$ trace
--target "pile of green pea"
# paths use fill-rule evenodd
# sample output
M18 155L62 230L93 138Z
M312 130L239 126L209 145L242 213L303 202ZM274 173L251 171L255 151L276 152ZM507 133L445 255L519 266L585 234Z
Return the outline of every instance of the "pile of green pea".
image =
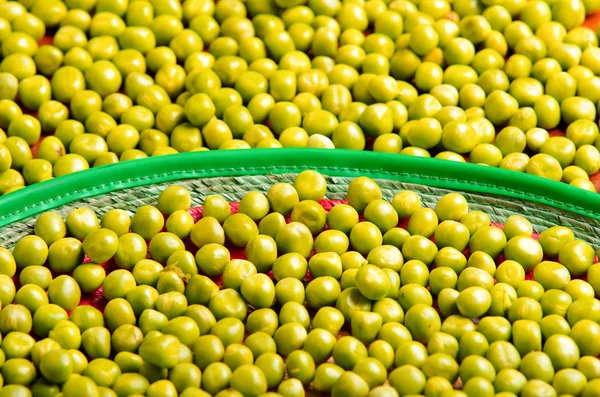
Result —
M599 0L453 0L71 0L0 0L0 195L40 181L102 165L151 156L202 150L293 147L362 149L463 161L467 155L471 162L532 174L596 191L588 176L600 170L600 140L596 119L600 96L600 51L596 32L582 25L586 16L600 9ZM555 127L563 128L567 136L550 136ZM53 36L52 45L38 45L47 34Z
M600 388L600 300L600 263L595 263L594 250L566 227L554 226L533 237L531 222L519 215L510 216L502 227L491 224L488 214L470 210L464 197L456 192L445 195L431 208L422 205L419 194L405 189L386 202L378 185L368 177L355 178L348 187L347 202L324 208L327 185L321 173L304 171L291 183L276 183L265 193L252 191L234 206L218 195L205 198L200 219L195 220L189 191L175 184L162 191L155 206L142 206L133 213L112 209L99 219L90 208L75 209L63 220L55 211L38 216L33 234L20 239L11 251L0 247L0 397L50 396L71 397L180 397L229 396L299 397L318 392L340 397L474 397L479 396L520 397L599 396Z

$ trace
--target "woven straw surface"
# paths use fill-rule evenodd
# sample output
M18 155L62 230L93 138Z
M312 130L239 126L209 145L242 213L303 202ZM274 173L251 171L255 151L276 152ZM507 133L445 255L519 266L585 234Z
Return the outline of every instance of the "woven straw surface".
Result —
M136 208L145 205L156 205L157 196L168 186L174 184L186 187L192 194L192 206L200 206L208 195L219 194L232 203L238 201L247 193L251 191L266 192L276 182L292 182L296 174L287 174L252 176L208 178L183 180L115 191L109 194L96 196L75 201L54 210L64 217L75 208L86 207L91 208L100 217L109 210L117 208L127 210L132 215ZM545 205L511 198L473 193L461 192L467 199L471 210L480 210L486 212L494 222L503 223L508 216L515 214L526 216L532 224L535 232L540 232L549 227L559 225L570 227L578 238L584 240L597 248L600 235L600 221ZM400 190L414 190L420 194L424 206L433 207L439 198L452 190L428 187L428 186L377 179L385 198L389 200ZM31 217L2 228L0 232L0 245L9 248L25 235L32 233L35 217ZM345 200L347 186L353 178L326 176L328 186L326 199Z

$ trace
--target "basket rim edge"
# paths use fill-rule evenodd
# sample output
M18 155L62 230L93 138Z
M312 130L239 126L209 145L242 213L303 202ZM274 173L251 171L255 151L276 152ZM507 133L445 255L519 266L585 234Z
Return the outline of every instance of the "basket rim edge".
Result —
M349 177L368 176L374 179L385 179L434 187L496 195L539 203L595 219L600 221L600 198L597 194L563 183L523 173L473 164L395 154L346 150L285 148L287 149L257 149L237 151L217 151L181 153L175 156L167 155L108 165L59 177L27 187L0 198L0 227L80 199L109 193L118 190L184 179L226 177L295 173L310 169L335 177Z

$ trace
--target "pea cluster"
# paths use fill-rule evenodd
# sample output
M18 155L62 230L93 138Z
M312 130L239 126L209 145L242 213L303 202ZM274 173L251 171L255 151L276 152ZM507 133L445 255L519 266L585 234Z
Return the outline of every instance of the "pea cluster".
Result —
M387 152L471 162L525 172L595 191L588 177L600 169L600 142L596 116L600 90L600 53L596 32L582 25L586 16L600 9L598 0L513 0L498 2L491 0L245 0L0 0L0 195L40 181L102 165L151 156L202 150L294 147L333 148ZM38 44L47 35L53 35L51 46ZM567 136L548 133L560 126Z
M470 210L464 196L454 192L441 197L433 208L423 207L418 193L400 190L390 202L383 199L379 185L365 176L350 182L345 202L323 201L328 187L321 173L304 171L291 183L275 183L266 193L251 191L233 206L220 196L208 196L200 209L191 207L191 195L183 186L170 186L161 193L155 206L140 206L133 215L123 210L111 210L99 219L89 208L75 209L65 219L49 211L36 218L34 234L21 238L11 251L0 247L0 397L43 396L80 397L202 397L207 396L300 397L315 391L340 397L463 396L539 397L563 395L597 397L600 387L600 308L600 263L595 263L594 250L565 227L554 226L536 235L528 219L514 214L502 225L491 224L488 214Z

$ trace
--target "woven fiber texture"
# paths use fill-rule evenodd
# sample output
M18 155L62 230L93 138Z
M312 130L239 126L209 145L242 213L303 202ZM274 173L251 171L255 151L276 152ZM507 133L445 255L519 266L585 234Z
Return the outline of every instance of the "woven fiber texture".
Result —
M115 191L109 194L95 196L75 201L53 210L65 218L69 212L77 208L86 207L95 211L99 218L111 209L122 209L128 211L131 216L136 208L146 205L155 205L160 192L170 185L180 185L186 187L192 195L192 206L201 206L206 196L218 194L230 202L237 202L249 191L260 191L266 193L271 186L278 182L292 182L297 174L291 173L284 174L252 176L191 179L143 186ZM597 249L600 235L600 221L542 204L512 198L459 191L467 198L470 210L478 210L486 212L493 222L502 223L511 215L518 214L527 217L532 224L535 232L539 233L549 227L559 225L566 226L572 229L576 237L587 242ZM455 190L435 188L423 185L376 179L386 200L391 200L399 190L413 190L420 194L423 205L433 208L440 197ZM36 215L4 227L0 231L0 245L10 249L18 240L32 233ZM333 177L325 175L328 185L326 198L332 200L342 200L346 198L346 189L353 178L341 177Z

